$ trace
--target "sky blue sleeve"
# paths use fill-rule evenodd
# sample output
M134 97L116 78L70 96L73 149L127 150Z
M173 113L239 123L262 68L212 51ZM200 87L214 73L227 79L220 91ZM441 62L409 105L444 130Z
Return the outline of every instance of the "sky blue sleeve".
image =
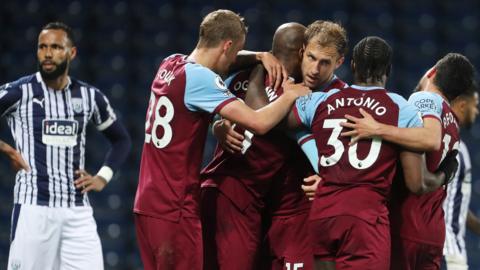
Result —
M409 103L417 108L420 113L422 118L428 116L432 116L437 118L441 121L442 108L443 100L441 96L435 93L425 91L421 91L415 93L411 95L408 101Z
M294 109L296 114L297 120L302 124L308 128L311 128L311 126L317 107L328 97L330 92L326 93L322 92L316 92L305 96L300 97L296 100Z
M187 108L192 111L205 111L211 113L217 112L220 108L228 102L236 99L234 95L228 90L223 80L216 74L212 71L200 65L188 63L185 68L186 78L185 94L184 101Z
M418 127L422 127L423 125L420 113L416 107L412 105L408 102L401 96L397 94L393 93L388 93L389 97L397 104L399 108L398 127L403 128Z
M0 116L4 116L15 111L17 109L19 102L22 97L22 91L20 87L16 84L12 84L8 83L7 84L0 86Z
M297 142L308 159L314 169L317 174L318 172L318 160L319 162L318 152L315 140L313 135L309 130L303 129L301 130L297 130L294 135Z

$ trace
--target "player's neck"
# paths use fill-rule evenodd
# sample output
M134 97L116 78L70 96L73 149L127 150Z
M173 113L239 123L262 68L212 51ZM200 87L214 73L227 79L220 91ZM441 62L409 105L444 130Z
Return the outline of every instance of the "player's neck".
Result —
M448 102L450 102L449 101L440 89L433 83L429 81L428 81L425 86L425 91L431 92L435 93L439 95L445 100Z
M355 80L354 83L355 85L368 87L373 86L378 87L385 88L386 82L385 80L379 81L377 80L367 79L367 81L361 81Z
M66 73L63 75L58 77L58 78L51 80L46 80L44 79L46 86L55 90L63 90L68 85L69 81L67 73Z
M217 64L219 57L219 53L218 49L214 48L195 48L193 52L189 55L189 58L193 60L197 63L203 66L208 68L217 73Z

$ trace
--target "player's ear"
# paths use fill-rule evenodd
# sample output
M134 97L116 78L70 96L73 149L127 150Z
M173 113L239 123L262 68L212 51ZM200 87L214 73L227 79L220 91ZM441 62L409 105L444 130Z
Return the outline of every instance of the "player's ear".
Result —
M303 45L299 50L299 54L301 60L303 58L303 54L305 51L305 45Z
M231 40L228 40L224 41L223 45L223 49L222 47L224 53L226 53L230 51L232 46L233 46L233 41Z
M429 79L433 79L435 77L436 73L436 69L437 68L433 67L427 72L427 78Z
M335 69L339 68L343 63L345 59L344 55L343 57L342 55L336 62Z
M71 48L70 51L70 60L72 60L76 57L77 53L77 46L76 48L75 46Z

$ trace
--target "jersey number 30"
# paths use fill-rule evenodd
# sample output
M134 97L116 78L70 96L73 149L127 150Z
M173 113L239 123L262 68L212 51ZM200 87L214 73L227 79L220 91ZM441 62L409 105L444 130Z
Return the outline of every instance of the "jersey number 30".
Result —
M152 93L150 99L149 106L149 110L147 116L147 120L145 126L146 133L145 136L145 143L149 143L152 142L155 147L160 149L166 147L170 142L173 136L172 132L172 128L169 122L173 119L174 113L174 108L172 102L165 96L160 96L157 101L155 94ZM163 129L163 136L159 138L157 136L157 129L160 125ZM149 134L148 132L151 124L152 114L154 119L151 129ZM163 106L165 108L163 117L160 113Z
M338 139L343 128L340 124L342 122L346 122L346 119L326 119L324 121L323 128L329 129L333 129L331 135L326 143L334 148L334 153L328 156L322 155L320 158L320 162L321 166L326 167L335 165L340 159L344 153L345 149L343 142ZM363 159L359 159L357 154L357 150L358 142L348 147L348 156L349 162L354 168L359 169L366 169L373 165L373 163L377 160L379 155L382 142L380 138L376 137L372 139L372 143L367 157Z

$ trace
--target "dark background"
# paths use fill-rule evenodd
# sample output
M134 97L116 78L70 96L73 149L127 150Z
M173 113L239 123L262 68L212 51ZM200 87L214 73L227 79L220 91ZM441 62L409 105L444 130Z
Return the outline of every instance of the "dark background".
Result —
M132 206L136 188L140 155L144 134L145 112L149 96L149 88L161 59L173 53L190 53L196 43L199 23L204 15L217 8L226 8L241 13L249 25L246 48L253 50L269 50L275 28L285 22L296 21L306 25L317 19L332 20L340 22L347 28L351 47L366 35L377 35L387 40L394 49L393 73L387 87L407 97L425 71L447 52L453 51L463 53L478 67L480 58L479 27L480 2L460 0L453 1L441 0L393 1L371 0L287 1L255 1L251 0L231 1L95 1L91 0L75 1L23 1L3 0L0 9L0 85L36 71L36 54L37 36L42 26L51 21L60 20L74 28L77 39L78 55L72 66L71 75L98 87L108 96L119 117L127 126L133 140L133 150L127 162L104 191L98 194L90 194L103 247L106 269L142 269L135 241L132 212ZM0 157L0 268L6 267L9 243L10 220L14 176L6 159ZM470 149L473 166L473 190L471 208L480 216L480 152L480 127L477 122L470 131L463 131L463 137ZM87 170L95 173L101 166L106 149L106 140L91 128L87 145ZM471 269L480 269L480 240L470 232L467 236ZM349 63L351 56L349 52L345 63L336 73L340 77L350 83ZM4 119L0 124L0 138L12 143L9 129ZM212 149L214 142L210 139L207 149Z

